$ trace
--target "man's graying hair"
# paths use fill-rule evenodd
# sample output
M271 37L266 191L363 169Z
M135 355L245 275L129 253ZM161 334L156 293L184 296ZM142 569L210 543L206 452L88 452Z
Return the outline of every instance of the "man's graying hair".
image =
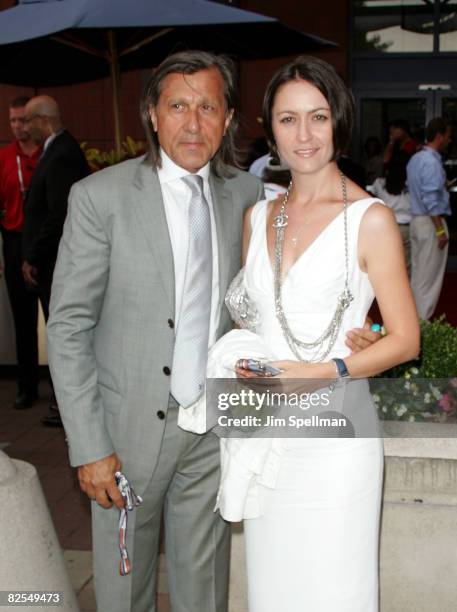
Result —
M224 90L227 112L234 108L234 115L224 136L220 147L211 162L211 166L215 175L220 177L232 175L228 166L239 166L239 155L235 143L235 139L238 123L236 114L238 109L238 93L236 81L236 71L234 62L228 57L223 55L217 55L202 51L184 51L172 55L167 58L155 69L146 86L141 103L141 117L149 145L149 159L154 167L160 167L161 163L160 154L160 145L156 133L153 129L149 115L149 108L157 106L161 92L162 83L165 77L172 73L185 74L193 74L200 71L214 68L218 70L222 77L224 84Z

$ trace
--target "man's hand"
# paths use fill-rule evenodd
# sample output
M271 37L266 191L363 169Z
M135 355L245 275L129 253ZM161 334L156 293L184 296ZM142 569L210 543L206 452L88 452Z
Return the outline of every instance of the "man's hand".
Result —
M355 328L346 333L346 344L354 354L370 346L381 338L381 332L373 332L371 329L372 321L368 316L363 328Z
M437 236L438 249L443 250L447 244L448 244L449 240L448 236L445 234L441 234L443 235Z
M112 507L113 503L121 510L124 506L124 501L117 487L114 476L115 472L121 470L121 463L117 455L114 453L102 459L79 467L77 471L80 487L91 500L95 500L101 506L107 509Z
M431 220L433 223L435 229L435 233L437 241L437 245L440 250L443 250L449 242L449 238L446 231L444 218L441 216L430 216Z
M37 286L36 276L37 274L37 269L26 261L24 261L22 265L22 271L25 283L29 286Z

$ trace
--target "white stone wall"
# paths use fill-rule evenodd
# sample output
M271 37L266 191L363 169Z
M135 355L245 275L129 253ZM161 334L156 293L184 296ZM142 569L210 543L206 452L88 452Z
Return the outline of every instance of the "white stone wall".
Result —
M411 437L385 439L385 472L380 549L380 580L381 612L455 612L457 606L457 425L395 423L391 422L385 427L391 435ZM248 612L247 606L243 532L240 524L233 527L229 612Z

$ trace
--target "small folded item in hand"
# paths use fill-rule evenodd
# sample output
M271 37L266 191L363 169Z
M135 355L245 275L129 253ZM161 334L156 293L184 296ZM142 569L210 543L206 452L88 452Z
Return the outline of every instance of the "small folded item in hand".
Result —
M116 484L125 502L125 507L120 510L119 523L119 545L121 558L120 563L120 575L125 576L131 572L131 567L126 546L127 522L127 511L131 511L142 503L143 499L135 493L124 474L121 472L115 472L115 478Z
M275 376L284 371L260 360L256 359L239 359L236 363L236 368L248 370L262 376L268 377Z

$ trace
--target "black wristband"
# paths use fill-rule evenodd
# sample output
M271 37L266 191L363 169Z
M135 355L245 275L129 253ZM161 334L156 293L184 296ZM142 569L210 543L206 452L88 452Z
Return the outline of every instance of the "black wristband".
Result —
M330 359L335 363L339 378L343 378L350 377L350 375L345 363L343 359L337 358Z

